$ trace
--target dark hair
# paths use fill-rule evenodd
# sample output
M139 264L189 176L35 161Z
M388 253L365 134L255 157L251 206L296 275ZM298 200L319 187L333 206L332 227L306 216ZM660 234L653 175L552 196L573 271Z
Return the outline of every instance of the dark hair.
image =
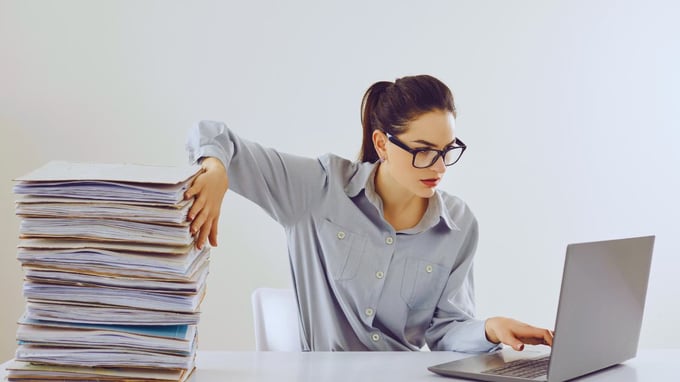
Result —
M378 160L378 155L373 144L372 135L376 129L395 135L404 132L407 123L428 112L439 110L451 112L456 117L456 111L452 94L450 90L443 82L429 75L406 76L395 80L395 82L383 81L376 82L368 88L363 97L361 105L361 118L363 129L363 138L359 160L363 162L373 162Z

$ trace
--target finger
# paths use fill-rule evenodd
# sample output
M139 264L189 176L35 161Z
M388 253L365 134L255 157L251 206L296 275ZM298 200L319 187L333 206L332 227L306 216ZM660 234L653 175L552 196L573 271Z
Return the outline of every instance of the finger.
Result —
M200 192L200 191L203 187L201 175L194 180L194 182L185 193L184 196L185 199L190 199Z
M521 351L524 349L524 345L523 341L516 337L512 334L508 332L508 335L501 339L501 342L512 347L513 349L517 351Z
M184 200L187 200L193 198L198 192L197 187L193 186L192 186L184 193Z
M515 338L508 344L516 351L520 351L524 350L524 343Z
M198 249L202 249L205 243L207 237L210 231L212 225L210 221L207 221L204 227L200 230L197 241L197 247Z
M193 201L194 202L187 215L188 222L189 221L193 221L196 217L196 216L200 214L204 207L207 201L207 198L198 196L200 197Z
M548 330L546 330L546 332L544 336L544 344L550 346L552 346L553 342L553 339L554 335L552 331Z
M190 211L188 215L188 219L192 222L190 228L192 235L197 234L208 219L209 215L208 212L208 208L204 206L202 201L199 201L196 207L198 209L195 211Z
M552 345L552 334L549 330L545 329L532 328L532 330L524 332L519 336L521 340L525 343L533 345Z
M191 228L191 232L192 234L196 234L203 230L204 229L204 225L209 219L209 215L207 209L208 208L203 208L193 220L192 218Z
M212 227L210 231L209 238L210 244L215 247L218 245L217 243L219 216L212 221Z
M201 250L202 249L202 245L198 238L196 237L194 241L195 248L198 250Z

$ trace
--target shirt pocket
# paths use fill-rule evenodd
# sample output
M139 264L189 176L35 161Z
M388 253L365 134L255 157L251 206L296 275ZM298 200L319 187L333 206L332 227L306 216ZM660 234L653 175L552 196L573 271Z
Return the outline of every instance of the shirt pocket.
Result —
M321 228L321 238L320 242L326 263L326 267L332 278L336 280L348 280L356 277L363 255L366 240L364 236L358 233L352 232L341 226L328 220L323 220Z
M435 307L441 295L445 283L448 277L448 273L446 267L420 258L406 258L401 288L401 297L410 309L416 310L425 309L431 309Z

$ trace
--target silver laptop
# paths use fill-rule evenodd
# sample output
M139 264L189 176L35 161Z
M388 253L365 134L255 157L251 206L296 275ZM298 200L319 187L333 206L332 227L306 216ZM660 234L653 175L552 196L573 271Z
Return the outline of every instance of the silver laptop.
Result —
M430 371L445 376L487 381L519 381L523 380L556 382L568 380L618 364L636 356L643 314L655 236L640 237L585 243L571 244L567 247L552 349L548 352L528 350L518 352L509 348L429 367Z

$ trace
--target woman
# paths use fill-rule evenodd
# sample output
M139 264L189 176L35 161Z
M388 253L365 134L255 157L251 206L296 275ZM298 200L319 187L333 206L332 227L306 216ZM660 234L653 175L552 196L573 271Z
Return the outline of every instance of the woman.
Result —
M431 76L422 75L375 83L367 90L362 101L363 142L359 161L350 161L331 154L311 159L285 154L240 138L220 122L201 121L192 132L187 145L192 160L200 162L204 170L186 193L186 198L196 198L188 216L199 248L208 238L212 245L217 245L217 227L222 200L228 187L259 205L286 229L294 286L299 304L302 350L417 350L427 343L430 349L472 352L494 350L502 342L520 351L525 344L552 344L552 333L508 318L475 319L472 264L478 236L476 219L463 201L436 188L448 167L456 163L467 147L454 134L456 110L451 92L442 82Z

